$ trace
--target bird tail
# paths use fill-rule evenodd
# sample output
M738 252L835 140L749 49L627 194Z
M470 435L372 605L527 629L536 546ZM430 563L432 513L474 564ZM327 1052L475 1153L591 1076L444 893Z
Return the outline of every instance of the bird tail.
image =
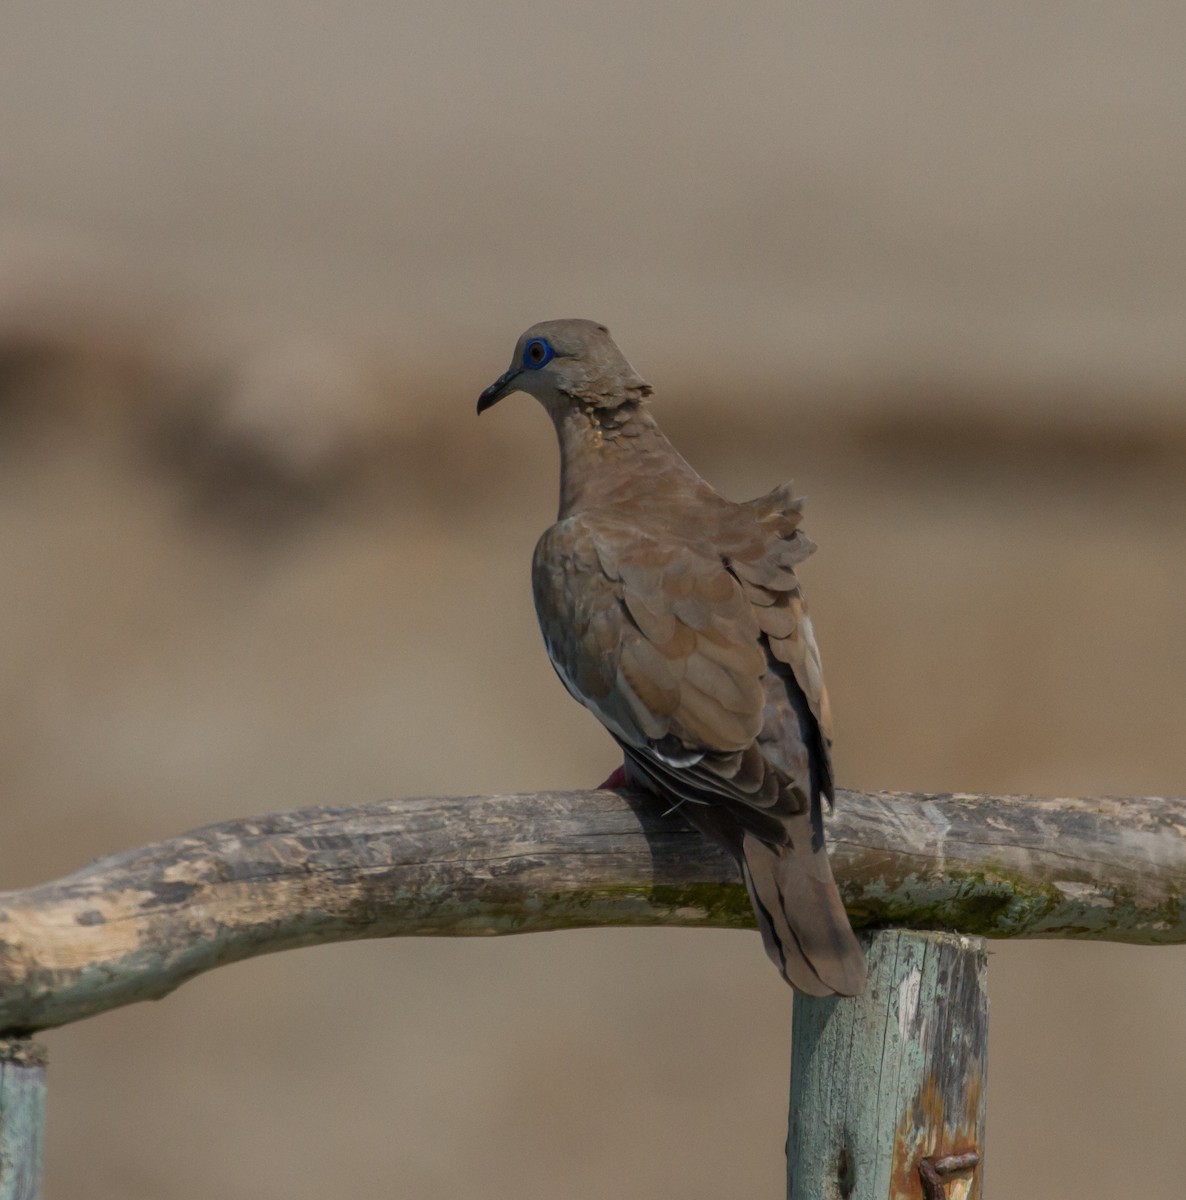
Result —
M815 850L806 818L801 829L792 829L793 843L773 847L747 831L742 841L741 866L767 954L795 990L812 996L856 996L864 990L866 974L864 952L850 925L823 846Z

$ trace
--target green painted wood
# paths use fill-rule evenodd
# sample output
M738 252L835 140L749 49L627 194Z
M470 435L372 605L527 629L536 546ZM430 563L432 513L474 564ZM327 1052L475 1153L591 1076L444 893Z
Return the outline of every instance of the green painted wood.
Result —
M41 1200L46 1088L45 1072L46 1062L44 1048L24 1038L0 1039L0 1200Z
M791 1099L788 1132L788 1198L801 1200L982 1200L988 1016L986 948L983 938L944 933L891 930L876 933L868 945L869 983L865 996L853 999L795 997L793 1014Z
M591 926L671 925L753 928L751 905L730 856L651 802L614 791L392 800L356 808L320 808L233 820L99 860L61 880L0 895L0 1034L49 1028L144 999L159 998L202 971L265 953L354 938L507 934ZM854 925L947 929L998 937L1088 938L1150 944L1186 942L1186 801L1149 798L1060 799L841 792L827 830L833 868Z

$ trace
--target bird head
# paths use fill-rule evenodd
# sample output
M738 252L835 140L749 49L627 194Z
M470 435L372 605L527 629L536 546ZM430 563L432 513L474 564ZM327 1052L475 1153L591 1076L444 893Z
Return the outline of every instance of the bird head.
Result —
M476 410L481 413L512 392L521 391L534 396L554 415L577 404L610 409L637 402L653 390L630 365L612 340L605 326L589 320L566 319L542 322L531 327L519 338L509 369L480 395Z

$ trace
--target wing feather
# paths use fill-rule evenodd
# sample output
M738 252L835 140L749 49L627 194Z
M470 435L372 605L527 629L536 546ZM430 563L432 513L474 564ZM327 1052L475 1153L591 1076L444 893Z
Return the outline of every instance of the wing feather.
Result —
M689 797L699 792L765 813L801 811L803 797L814 790L810 761L817 741L826 753L823 736L803 723L784 695L787 687L802 692L812 713L823 683L800 628L802 609L794 576L757 556L771 544L750 518L723 554L713 545L646 533L635 524L585 513L554 525L539 542L534 565L535 597L546 644L558 673L624 744L644 755L665 755L664 777L678 769ZM794 513L774 545L787 547L786 537L799 538Z

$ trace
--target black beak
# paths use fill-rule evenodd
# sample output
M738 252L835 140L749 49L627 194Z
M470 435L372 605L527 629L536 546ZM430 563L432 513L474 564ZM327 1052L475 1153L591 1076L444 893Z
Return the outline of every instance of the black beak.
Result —
M490 408L511 391L515 390L512 386L515 380L521 373L521 369L513 368L505 373L489 387L482 392L478 399L477 406L477 413L480 414Z

